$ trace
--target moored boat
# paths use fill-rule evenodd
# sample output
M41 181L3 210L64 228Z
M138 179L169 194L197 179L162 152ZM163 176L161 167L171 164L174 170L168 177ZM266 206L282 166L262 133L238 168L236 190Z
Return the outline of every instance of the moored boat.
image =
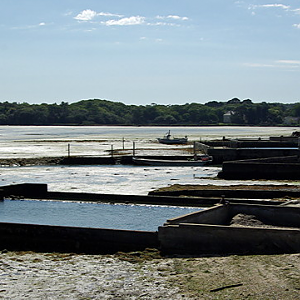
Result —
M187 144L188 140L187 136L180 138L172 137L169 130L167 134L162 138L158 138L156 139L160 142L158 143L169 144Z
M212 157L207 155L202 155L198 157L196 158L198 159L188 160L179 160L161 159L143 158L133 157L132 159L134 163L135 164L139 165L160 166L204 166L212 162Z

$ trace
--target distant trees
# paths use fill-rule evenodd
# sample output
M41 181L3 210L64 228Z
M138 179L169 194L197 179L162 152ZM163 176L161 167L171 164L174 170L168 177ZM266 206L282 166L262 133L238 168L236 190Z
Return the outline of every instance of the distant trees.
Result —
M153 103L149 105L126 105L122 103L105 100L96 99L84 100L74 103L61 102L60 104L37 104L0 102L0 125L216 125L223 124L223 117L225 113L230 112L230 122L226 124L239 125L257 125L261 126L280 125L284 124L285 119L292 118L294 123L299 123L300 115L300 103L291 104L273 103L254 103L249 99L241 100L236 97L226 102L210 101L205 104L195 103L188 103L181 105L162 105Z

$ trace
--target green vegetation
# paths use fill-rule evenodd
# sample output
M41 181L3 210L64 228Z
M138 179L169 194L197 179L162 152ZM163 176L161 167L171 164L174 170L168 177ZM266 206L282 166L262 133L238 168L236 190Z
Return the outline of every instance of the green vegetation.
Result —
M299 124L300 114L300 103L291 104L273 103L253 103L250 99L242 100L235 98L225 102L211 101L205 104L193 103L188 103L181 105L161 105L153 103L150 105L126 105L122 103L98 99L88 100L84 100L74 103L69 104L65 101L60 104L41 104L15 103L4 102L0 103L0 125L154 125L222 125L225 123L229 125L255 125L259 126L292 125Z

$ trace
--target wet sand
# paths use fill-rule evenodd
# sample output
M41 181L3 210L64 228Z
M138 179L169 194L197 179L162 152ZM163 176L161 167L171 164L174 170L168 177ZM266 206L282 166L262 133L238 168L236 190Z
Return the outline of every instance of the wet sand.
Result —
M0 254L0 299L29 299L33 300L48 299L156 299L188 299L180 292L178 287L174 286L166 280L172 273L172 268L168 259L164 260L159 260L154 263L151 261L146 261L142 263L132 263L116 256L86 255L42 253L32 253L8 252Z
M209 257L187 258L166 258L140 259L141 253L106 255L87 255L22 252L5 252L0 255L0 299L29 299L33 300L48 299L76 299L80 300L95 299L193 299L252 299L256 300L267 299L300 299L300 254L242 256Z

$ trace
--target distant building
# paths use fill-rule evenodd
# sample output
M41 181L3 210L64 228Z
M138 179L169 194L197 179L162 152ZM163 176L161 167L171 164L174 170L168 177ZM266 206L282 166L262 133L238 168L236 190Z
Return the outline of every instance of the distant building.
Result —
M232 116L236 113L233 111L230 111L226 112L223 116L223 123L232 123L232 119L231 121Z

